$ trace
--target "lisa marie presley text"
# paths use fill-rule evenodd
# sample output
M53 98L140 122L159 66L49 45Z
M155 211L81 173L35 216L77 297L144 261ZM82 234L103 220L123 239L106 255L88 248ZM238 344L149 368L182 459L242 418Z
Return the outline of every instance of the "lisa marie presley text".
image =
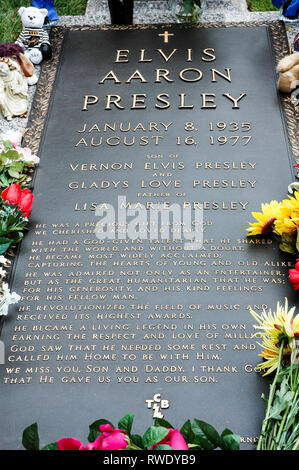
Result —
M227 67L221 70L214 67L210 67L206 64L201 68L190 66L171 72L165 65L175 57L178 50L174 48L172 51L167 53L160 48L154 51L162 62L163 68L156 68L150 71L140 71L138 68L128 73L126 65L126 71L119 68L119 64L128 63L130 51L127 49L121 49L116 51L116 57L114 62L118 65L101 76L98 85L103 86L108 83L111 90L111 82L117 86L122 85L142 84L147 85L151 80L155 84L169 85L178 79L180 83L197 84L204 78L209 77L211 84L216 83L220 80L226 84L232 84L231 68ZM218 98L212 91L199 93L197 103L193 103L191 96L184 92L180 92L174 96L166 92L158 93L154 103L152 99L152 89L150 93L133 93L130 95L121 96L116 88L116 93L104 93L99 96L92 94L85 94L83 100L82 111L88 111L90 107L102 103L105 110L110 110L114 109L121 110L127 109L136 110L145 109L150 105L157 109L164 110L170 108L174 103L177 109L191 110L200 107L200 109L215 109L217 106L217 99L225 100L231 104L232 109L239 109L241 100L245 99L246 93L242 92L235 93L234 96L229 92L229 85ZM216 56L215 49L211 48L206 48L202 51L200 59L203 63L207 63L216 61ZM152 58L146 56L145 50L141 48L138 63L152 62ZM186 49L185 54L185 58L186 62L193 62L193 49Z

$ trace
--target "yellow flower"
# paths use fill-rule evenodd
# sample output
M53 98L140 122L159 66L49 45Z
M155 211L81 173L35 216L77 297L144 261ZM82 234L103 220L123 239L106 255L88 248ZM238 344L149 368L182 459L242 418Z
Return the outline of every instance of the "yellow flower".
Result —
M284 233L290 233L297 229L297 227L299 224L299 218L287 218L283 219L279 219L275 220L274 225L274 232L281 236Z
M288 195L289 199L285 199L281 202L279 210L278 210L276 219L274 223L274 230L276 234L282 235L282 233L289 233L297 229L299 225L299 194L296 190L294 197Z
M281 306L278 301L276 311L272 313L271 308L267 313L264 309L260 315L251 309L250 312L259 325L254 325L254 328L260 330L256 335L262 337L262 343L258 344L263 348L263 352L259 355L265 359L265 361L258 365L259 368L267 371L264 375L271 374L278 366L280 348L283 340L284 344L282 354L282 358L287 361L290 361L293 351L291 346L297 342L293 340L299 336L299 313L294 318L295 306L288 311L288 302L285 298L285 305Z
M263 234L264 235L268 234L273 231L273 225L277 217L278 212L280 207L280 205L277 201L273 200L269 203L271 204L266 203L261 205L262 212L252 212L252 216L258 221L248 224L251 226L247 230L248 232L248 236Z
M293 211L297 211L299 214L299 192L295 191L294 194L294 196L288 196L289 199L286 199L282 201L281 206L282 207L286 209L288 209L293 212Z

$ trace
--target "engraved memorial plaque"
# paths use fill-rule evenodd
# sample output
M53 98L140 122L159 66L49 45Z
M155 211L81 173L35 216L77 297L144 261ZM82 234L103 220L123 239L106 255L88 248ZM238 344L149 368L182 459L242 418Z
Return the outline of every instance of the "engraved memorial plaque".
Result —
M286 297L295 305L296 299L287 281L288 268L293 264L270 240L249 241L245 233L253 211L259 211L261 203L283 198L293 175L294 156L298 154L291 107L287 98L279 96L276 86L275 60L288 53L284 27L279 22L268 25L193 28L161 25L130 28L75 28L65 31L55 27L53 31L54 59L44 63L26 141L42 158L33 181L35 200L30 226L14 264L11 287L23 297L5 319L1 337L6 349L5 364L1 365L1 449L21 449L21 432L28 425L38 421L42 445L72 434L85 442L87 426L101 416L114 422L128 412L136 414L135 432L141 432L159 414L179 428L188 418L196 417L214 425L220 430L228 427L241 436L241 449L251 448L259 431L264 409L260 395L267 390L267 381L254 370L259 360L250 307L260 312L264 306L273 307ZM188 234L185 225L175 219L149 219L154 203L165 209L174 204L182 211L189 208L191 215L203 209L203 246L187 250ZM129 223L144 210L148 219L138 226L139 237L128 236ZM109 238L95 235L96 226L109 231ZM112 207L116 218L104 226Z

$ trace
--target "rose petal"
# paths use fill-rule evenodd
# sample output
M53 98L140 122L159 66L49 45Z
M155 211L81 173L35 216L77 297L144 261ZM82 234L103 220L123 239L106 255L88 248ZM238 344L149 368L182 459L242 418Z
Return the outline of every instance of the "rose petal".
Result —
M74 438L63 438L57 442L58 448L58 450L79 450L82 445L83 447L83 444L78 440Z

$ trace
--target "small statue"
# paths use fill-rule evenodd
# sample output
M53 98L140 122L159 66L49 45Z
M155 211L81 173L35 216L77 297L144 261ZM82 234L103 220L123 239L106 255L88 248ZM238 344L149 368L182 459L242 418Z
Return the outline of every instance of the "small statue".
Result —
M19 63L15 60L8 58L0 57L0 109L4 117L10 122L14 116L25 117L27 113L28 104L27 100L28 84L26 79L22 73Z
M37 78L34 73L34 69L33 65L23 53L24 51L22 47L14 43L2 43L0 46L0 110L6 119L10 121L13 116L26 116L28 105L27 98L28 84L36 84Z
M48 33L43 27L44 21L48 13L48 9L40 9L32 7L21 7L18 11L22 21L23 30L15 42L24 48L26 57L35 65L39 64L44 60L50 59L52 55L52 51Z
M46 8L48 11L47 17L48 17L50 21L55 21L59 20L59 17L56 11L53 0L32 0L32 7L38 8L39 9Z

